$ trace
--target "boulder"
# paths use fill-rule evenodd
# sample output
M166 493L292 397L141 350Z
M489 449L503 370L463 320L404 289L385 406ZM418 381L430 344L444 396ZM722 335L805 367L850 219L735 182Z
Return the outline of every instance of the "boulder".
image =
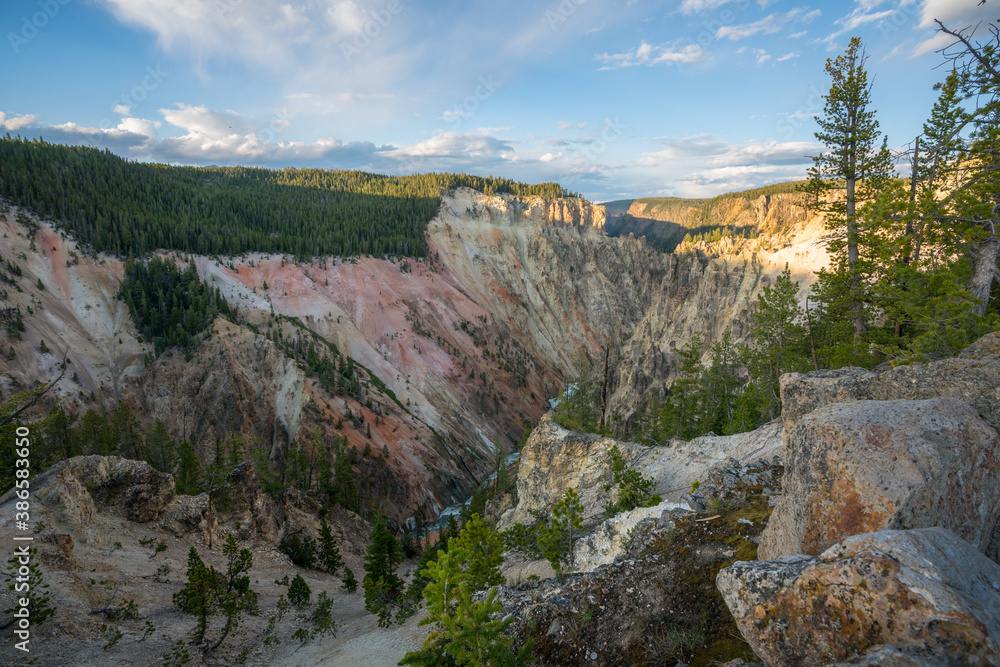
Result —
M858 400L919 400L937 397L950 397L959 399L973 407L994 429L1000 430L1000 332L993 332L983 337L956 357L928 363L897 367L879 373L852 367L800 374L792 373L782 376L780 383L783 422L787 441L795 424L805 415L822 406Z
M755 651L771 667L788 665L867 664L880 655L894 660L886 664L1000 664L1000 567L953 533L940 527L901 531L889 530L851 537L816 556L797 555L774 561L738 562L719 571L716 583L742 634Z
M519 456L517 482L517 506L501 515L499 527L504 530L517 523L530 523L534 521L533 512L550 510L563 496L567 488L574 487L591 516L599 515L605 503L612 499L612 492L604 488L608 481L607 452L616 445L630 466L655 482L654 491L665 500L679 501L684 493L690 491L693 481L705 482L714 468L729 461L746 462L777 454L781 448L781 422L775 421L748 433L729 436L702 436L687 442L676 440L663 447L650 447L591 434L568 431L554 422L549 415L545 415L533 431Z
M581 572L593 571L596 567L614 562L617 557L624 555L638 555L657 532L671 529L677 516L688 514L687 505L665 501L653 507L642 507L619 514L603 522L591 533L577 541L574 551L574 570Z
M142 523L157 519L176 495L175 483L171 475L158 471L146 462L122 458L117 456L95 456L77 456L64 462L65 469L77 478L90 493L94 500L108 507L121 510L127 518Z
M38 500L58 519L77 529L84 529L93 524L95 516L95 505L90 494L77 477L65 468L50 474L40 475L36 482L34 497Z
M208 495L204 493L197 496L181 495L174 498L166 508L160 520L161 525L179 538L196 531L203 532L208 528L207 518L208 514Z
M868 650L864 654L836 664L831 667L846 667L850 666L859 667L947 667L948 663L943 660L925 656L909 655L890 645L880 644Z
M787 443L783 493L762 536L758 557L764 560L800 553L815 555L848 536L892 528L946 527L986 554L1000 515L1000 436L969 406L955 398L937 398L923 401L860 401L830 405L807 414L798 421Z

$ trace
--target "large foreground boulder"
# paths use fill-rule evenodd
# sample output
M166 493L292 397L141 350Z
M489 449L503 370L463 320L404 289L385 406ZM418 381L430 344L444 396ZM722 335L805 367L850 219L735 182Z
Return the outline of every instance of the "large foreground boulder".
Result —
M924 364L902 366L879 372L850 367L834 370L787 374L781 377L780 384L782 414L786 443L797 421L819 407L833 404L861 400L919 400L940 397L956 398L970 405L994 428L1000 431L1000 332L993 332L983 337L956 357Z
M1000 436L969 406L953 397L919 401L861 401L828 405L800 418L787 442L783 495L771 517L760 544L759 556L763 561L799 553L814 555L849 536L881 530L939 526L947 528L986 554L1000 515Z
M716 582L746 641L771 666L827 665L838 662L867 665L876 655L896 655L894 664L949 664L1000 665L1000 567L951 532L939 527L905 531L883 531L849 538L817 556L798 555L775 561L738 562L720 571Z

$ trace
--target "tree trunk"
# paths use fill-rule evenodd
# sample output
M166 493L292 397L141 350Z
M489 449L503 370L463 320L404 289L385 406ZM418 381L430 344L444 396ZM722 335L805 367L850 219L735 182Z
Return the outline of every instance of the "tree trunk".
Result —
M865 321L861 296L861 282L857 266L859 258L859 239L860 235L856 215L856 179L850 176L846 181L847 247L850 297L850 308L852 315L852 321L857 337L865 333L867 329Z
M975 309L976 314L982 317L985 313L989 302L991 288L996 270L997 260L1000 253L1000 236L994 233L984 241L973 246L971 250L973 265L973 273L970 283L970 291L980 302Z

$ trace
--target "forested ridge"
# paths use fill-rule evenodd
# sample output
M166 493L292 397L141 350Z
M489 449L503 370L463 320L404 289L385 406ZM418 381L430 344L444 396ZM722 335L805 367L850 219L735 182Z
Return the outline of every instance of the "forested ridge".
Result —
M423 257L427 251L424 235L427 224L438 213L442 192L458 187L468 187L489 194L503 193L552 197L574 196L555 183L531 185L503 178L449 173L390 176L359 171L290 168L279 170L250 167L188 167L136 162L94 148L51 144L41 140L13 138L9 134L0 140L0 196L49 218L96 251L136 257L161 249L209 255L237 255L249 252L287 253L301 259L321 256L389 255Z

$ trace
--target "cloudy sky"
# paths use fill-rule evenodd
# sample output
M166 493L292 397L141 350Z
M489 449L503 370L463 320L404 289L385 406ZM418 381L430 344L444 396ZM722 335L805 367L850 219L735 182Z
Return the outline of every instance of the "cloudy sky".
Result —
M823 65L858 34L867 46L879 120L892 145L903 146L917 134L935 99L931 86L945 75L933 19L961 28L1000 17L999 0L893 0L815 1L812 5L786 0L434 0L4 0L0 12L5 44L0 45L0 131L59 142L98 146L137 159L178 164L242 164L363 169L387 173L457 170L533 181L554 180L597 201L644 196L705 196L804 176L808 156L816 153L814 116L829 85Z

